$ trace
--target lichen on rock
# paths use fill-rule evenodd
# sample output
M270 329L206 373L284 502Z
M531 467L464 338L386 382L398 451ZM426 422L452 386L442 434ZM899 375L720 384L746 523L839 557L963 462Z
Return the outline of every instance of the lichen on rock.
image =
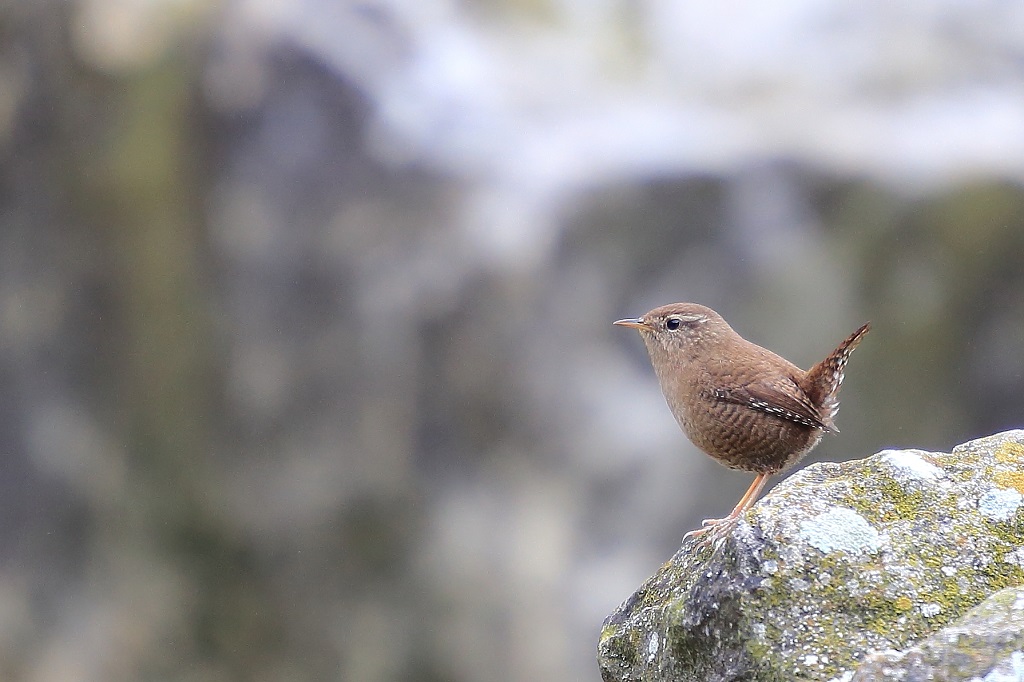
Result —
M846 680L870 652L903 650L954 621L999 589L1024 584L1024 512L1021 493L1014 484L1024 467L1024 431L1013 431L959 445L951 454L916 450L884 451L867 459L839 464L814 464L788 478L750 511L726 539L713 549L689 541L606 620L599 647L599 659L604 681Z
M1024 588L1012 587L998 592L967 613L964 617L905 651L888 651L871 654L850 678L850 682L911 682L915 680L930 680L936 682L972 681L989 682L1014 682L1024 678Z

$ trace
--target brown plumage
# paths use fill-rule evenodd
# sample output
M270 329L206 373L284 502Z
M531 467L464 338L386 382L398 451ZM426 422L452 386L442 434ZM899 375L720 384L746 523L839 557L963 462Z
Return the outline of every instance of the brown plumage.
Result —
M714 310L694 303L677 303L656 308L639 318L619 320L614 324L636 328L644 340L660 384L671 411L690 440L699 448L725 466L755 473L757 478L727 518L705 520L704 527L686 534L695 537L718 525L725 531L754 502L770 476L793 466L816 446L825 432L838 432L833 422L839 407L837 395L843 380L846 361L871 326L865 323L834 350L827 358L805 372L780 356L740 337Z

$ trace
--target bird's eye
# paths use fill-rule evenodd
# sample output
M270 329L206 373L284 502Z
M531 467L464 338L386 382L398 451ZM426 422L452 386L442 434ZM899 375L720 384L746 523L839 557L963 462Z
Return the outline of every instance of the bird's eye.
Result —
M665 325L668 330L673 331L677 330L681 324L681 318L673 316L666 319Z

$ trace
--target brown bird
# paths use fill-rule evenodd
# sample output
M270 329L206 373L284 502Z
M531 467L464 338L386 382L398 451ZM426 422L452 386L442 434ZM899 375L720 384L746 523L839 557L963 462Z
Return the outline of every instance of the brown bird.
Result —
M645 343L661 387L671 411L692 443L725 466L755 473L757 477L729 515L723 519L708 519L684 537L699 536L716 527L716 532L726 532L755 501L770 477L793 466L818 444L824 432L839 433L833 422L839 407L838 396L848 358L871 326L865 323L837 347L829 356L806 372L780 356L741 337L712 309L693 303L678 303L658 307L639 318L618 320L614 324L638 329Z

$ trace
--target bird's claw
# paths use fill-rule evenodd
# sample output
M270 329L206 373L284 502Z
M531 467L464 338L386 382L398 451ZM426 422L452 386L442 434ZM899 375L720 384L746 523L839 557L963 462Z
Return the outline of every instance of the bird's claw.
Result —
M716 544L725 537L738 522L738 517L731 517L721 518L723 519L703 519L701 528L694 529L686 533L683 537L684 541L691 538L700 538L701 544L715 543Z

